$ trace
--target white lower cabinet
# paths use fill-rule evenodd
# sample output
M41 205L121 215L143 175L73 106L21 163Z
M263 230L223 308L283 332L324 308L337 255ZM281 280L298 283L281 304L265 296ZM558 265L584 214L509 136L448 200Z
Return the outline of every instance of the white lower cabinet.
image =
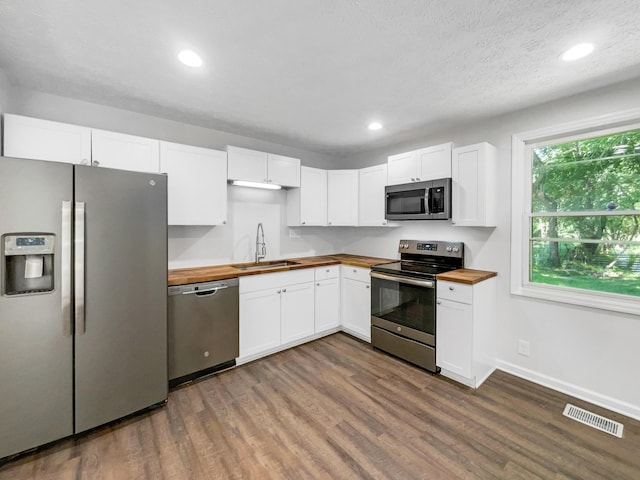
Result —
M340 325L340 278L339 265L315 268L315 333L319 333L337 329Z
M239 278L240 301L239 306L240 312L240 351L239 362L249 361L274 352L288 344L312 336L314 332L314 269L302 269L293 271L248 276Z
M307 282L305 283L293 285L282 288L281 297L281 317L280 340L282 345L313 335L315 330L314 311L314 286L313 282Z
M350 266L346 265L341 265L341 322L343 330L350 334L369 342L371 341L371 300L370 277L370 269Z
M240 295L240 358L253 356L280 346L280 329L281 307L280 295L276 290L268 289Z
M496 330L495 319L496 279L494 277L472 285L443 281L437 281L436 363L441 369L441 374L473 388L478 388L495 369Z

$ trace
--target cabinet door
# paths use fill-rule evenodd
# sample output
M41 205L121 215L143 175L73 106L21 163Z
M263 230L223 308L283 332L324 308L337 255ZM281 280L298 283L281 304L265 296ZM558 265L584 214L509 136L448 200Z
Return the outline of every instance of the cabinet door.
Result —
M388 157L388 179L387 184L392 185L408 183L416 181L417 173L417 161L415 153L414 151L393 155Z
M321 169L302 167L302 175L300 191L300 225L326 226L327 222L327 171Z
M268 153L232 146L227 146L228 160L228 180L240 180L264 183L268 183L267 161L268 157Z
M340 326L340 282L339 278L331 278L315 282L315 333L321 332Z
M458 226L496 226L496 173L497 161L495 147L487 143L483 143L454 149L452 159L452 224Z
M265 352L280 345L280 309L281 295L276 289L268 289L240 295L240 318L239 322L240 336L240 359Z
M366 168L359 170L359 195L358 208L359 212L358 221L358 225L363 226L383 226L388 224L385 218L385 188L387 181L387 164L383 164L377 166Z
M371 296L370 285L365 282L356 281L349 278L342 278L342 293L341 297L342 303L341 322L346 331L364 340L370 342L371 338L371 322L370 318L371 304Z
M335 226L353 226L357 225L358 217L358 170L329 170L328 175L327 199L328 205L327 212L327 224Z
M159 141L152 139L113 132L92 129L91 133L92 139L91 147L92 153L92 163L97 166L118 169L145 172L159 172Z
M53 161L77 164L89 164L91 160L91 129L84 127L56 122L9 114L4 114L4 134L3 139L5 156L11 157Z
M452 174L451 163L452 147L452 143L445 143L447 144L438 145L418 150L416 153L418 165L417 180L422 181L432 180L446 178L450 178Z
M472 373L472 338L473 328L472 309L471 305L438 298L437 305L436 339L437 343L436 354L436 363L443 369L470 380Z
M218 225L226 223L227 216L227 156L226 152L166 142L160 142L160 172L168 174L168 225Z
M281 344L285 344L303 338L313 335L314 331L314 282L305 283L287 286L282 289L281 312Z
M300 187L300 159L272 154L268 154L268 183L289 187Z

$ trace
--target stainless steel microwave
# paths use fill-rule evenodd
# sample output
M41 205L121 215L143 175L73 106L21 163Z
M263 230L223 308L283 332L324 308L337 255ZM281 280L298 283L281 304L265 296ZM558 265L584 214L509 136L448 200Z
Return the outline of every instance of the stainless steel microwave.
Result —
M451 218L451 177L435 180L396 185L385 186L385 218L389 220L445 220Z

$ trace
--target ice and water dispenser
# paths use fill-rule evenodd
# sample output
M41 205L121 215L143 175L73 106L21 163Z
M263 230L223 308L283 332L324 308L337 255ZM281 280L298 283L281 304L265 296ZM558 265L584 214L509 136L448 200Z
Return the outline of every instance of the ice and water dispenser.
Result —
M42 293L54 290L54 234L37 234L7 234L2 236L2 251L3 273L4 277L2 282L4 295L20 295Z

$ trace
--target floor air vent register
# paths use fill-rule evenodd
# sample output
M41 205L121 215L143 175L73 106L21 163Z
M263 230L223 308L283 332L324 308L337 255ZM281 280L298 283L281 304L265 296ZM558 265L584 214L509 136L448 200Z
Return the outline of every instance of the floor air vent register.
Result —
M567 404L563 412L563 415L579 422L615 436L622 439L623 429L623 424L611 420L583 409L570 404Z

